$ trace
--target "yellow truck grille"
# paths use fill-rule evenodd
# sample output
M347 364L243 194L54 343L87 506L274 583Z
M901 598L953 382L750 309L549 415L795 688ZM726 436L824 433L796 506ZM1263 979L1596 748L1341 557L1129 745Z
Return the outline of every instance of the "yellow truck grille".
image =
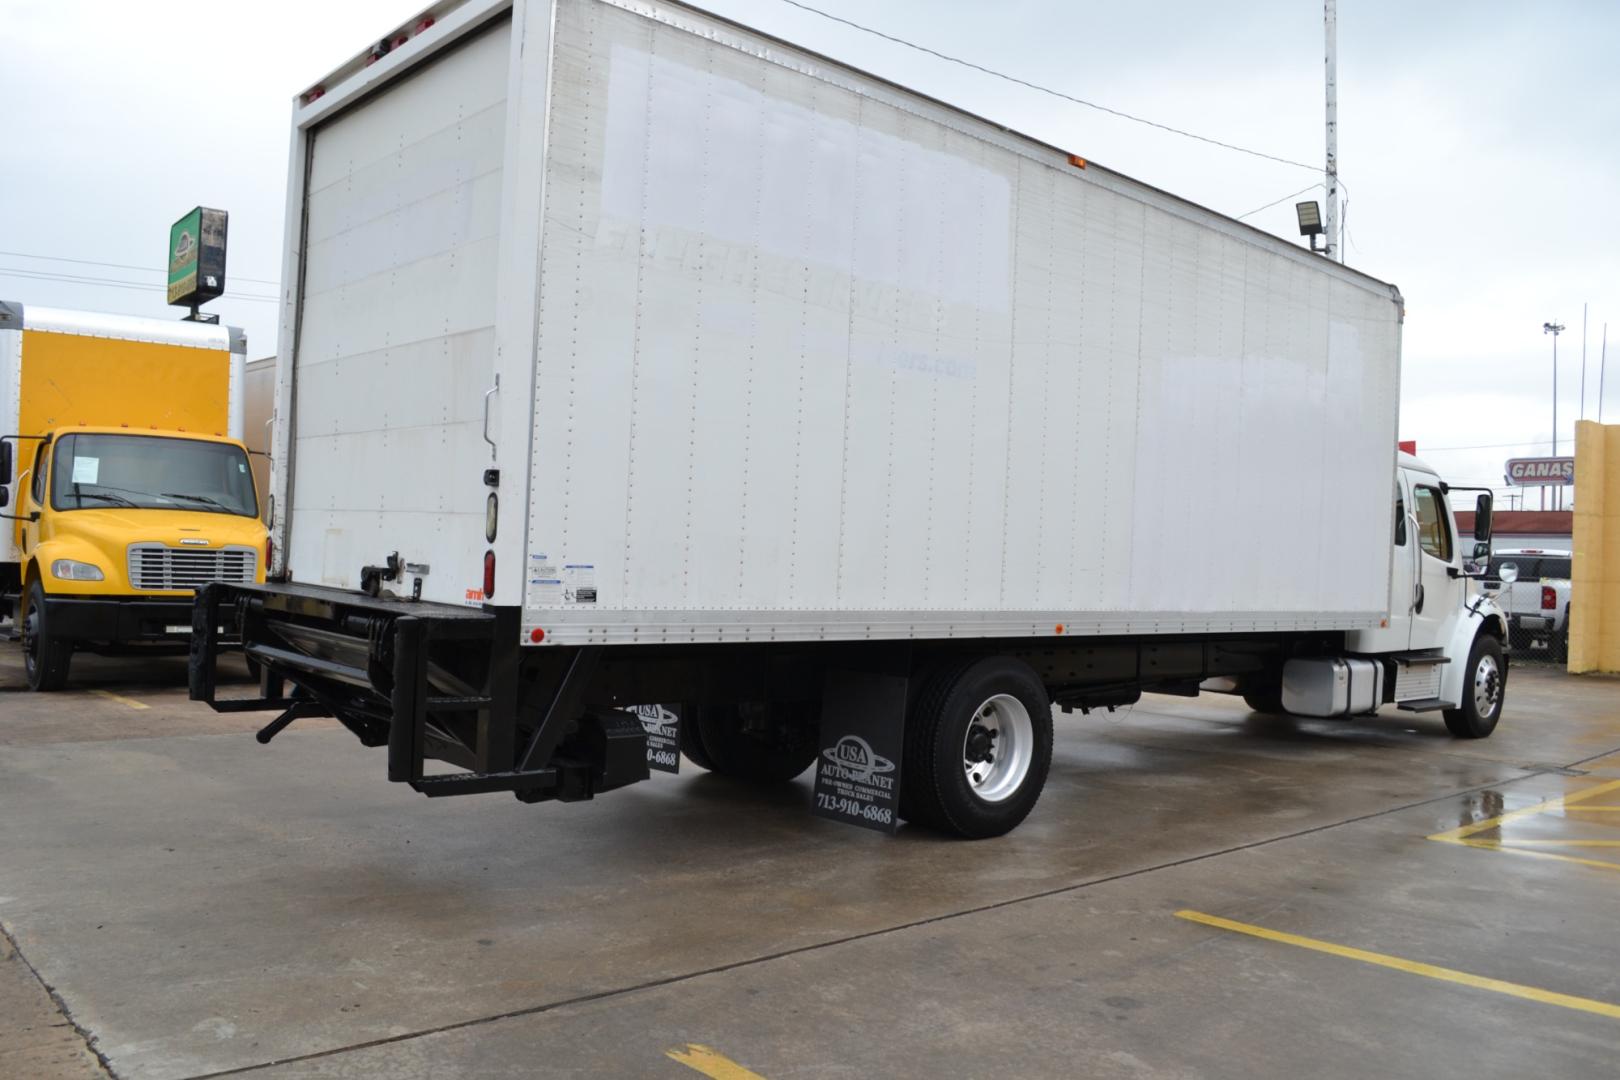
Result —
M133 588L142 591L193 590L210 582L252 583L255 579L257 552L249 547L230 547L219 549L195 549L149 543L130 545L128 551L128 576Z

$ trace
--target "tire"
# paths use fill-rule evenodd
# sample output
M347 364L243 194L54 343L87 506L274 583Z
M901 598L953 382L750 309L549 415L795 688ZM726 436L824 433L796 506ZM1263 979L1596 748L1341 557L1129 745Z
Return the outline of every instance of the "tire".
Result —
M699 706L694 711L695 741L709 761L705 767L718 774L762 784L784 783L797 777L812 765L818 753L813 703L749 703Z
M1444 710L1444 721L1449 732L1455 737L1475 739L1488 737L1495 730L1502 711L1508 670L1501 642L1488 634L1479 634L1471 647L1463 682L1463 700L1458 708Z
M1008 657L990 657L968 662L939 674L917 702L906 728L901 779L900 815L910 822L965 838L980 839L1004 835L1022 822L1036 805L1049 772L1052 749L1052 708L1044 686L1029 665Z
M68 677L74 646L72 640L62 640L51 637L45 605L45 593L40 582L36 580L30 586L20 625L26 682L31 689L38 692L50 692L62 689Z
M1559 663L1567 664L1569 656L1569 610L1566 606L1563 629L1550 638L1549 645L1553 660Z
M702 742L697 722L698 706L682 705L678 728L680 753L694 764L705 770L714 771L715 767L712 759Z
M1282 689L1280 680L1265 679L1245 685L1242 694L1244 701L1253 712L1268 715L1286 715L1282 702Z

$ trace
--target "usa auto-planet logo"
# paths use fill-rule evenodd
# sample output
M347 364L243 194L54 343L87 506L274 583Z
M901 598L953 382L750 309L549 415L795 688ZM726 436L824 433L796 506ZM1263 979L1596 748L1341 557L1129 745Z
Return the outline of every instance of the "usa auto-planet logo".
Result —
M896 770L894 762L877 754L865 740L856 735L845 735L833 746L823 750L823 756L830 765L831 771L843 779L888 790L893 788L894 777L885 775Z
M623 710L637 717L649 734L672 739L678 737L678 717L660 704L629 706Z

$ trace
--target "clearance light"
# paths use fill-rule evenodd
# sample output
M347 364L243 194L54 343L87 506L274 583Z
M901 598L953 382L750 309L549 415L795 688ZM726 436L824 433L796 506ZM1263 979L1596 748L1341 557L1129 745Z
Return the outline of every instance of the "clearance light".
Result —
M492 598L495 582L496 555L491 549L485 553L483 571L483 594L486 601Z
M537 644L543 642L545 636L545 632L543 628L536 627L531 630L529 637L531 642Z
M435 20L433 16L429 15L421 19L416 25L413 32L419 34L430 28L435 24Z

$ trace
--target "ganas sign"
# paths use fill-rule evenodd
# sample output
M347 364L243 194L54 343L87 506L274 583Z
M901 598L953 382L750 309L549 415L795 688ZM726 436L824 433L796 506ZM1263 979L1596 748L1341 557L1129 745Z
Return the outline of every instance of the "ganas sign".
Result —
M1566 486L1574 484L1574 457L1543 457L1539 458L1512 458L1505 464L1505 478L1510 486Z

